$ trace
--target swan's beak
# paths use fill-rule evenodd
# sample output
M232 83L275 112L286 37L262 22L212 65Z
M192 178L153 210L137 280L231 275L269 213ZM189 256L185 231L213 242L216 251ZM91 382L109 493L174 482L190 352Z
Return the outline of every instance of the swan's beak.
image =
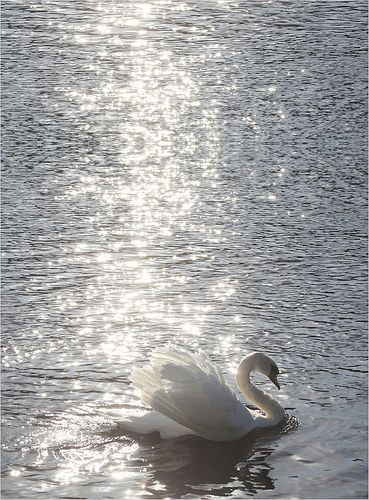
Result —
M273 373L269 376L269 378L278 389L279 390L280 390L280 386L278 381L277 378L277 374Z

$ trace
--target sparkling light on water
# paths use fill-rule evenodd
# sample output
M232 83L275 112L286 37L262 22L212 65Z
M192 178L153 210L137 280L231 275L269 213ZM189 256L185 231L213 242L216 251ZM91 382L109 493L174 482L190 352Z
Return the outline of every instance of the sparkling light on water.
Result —
M363 344L366 334L363 301L366 249L366 163L363 159L365 123L363 57L365 13L360 1L344 2L272 2L196 1L35 0L28 2L4 1L4 185L4 300L3 399L4 421L4 496L34 498L179 498L183 496L319 496L323 490L329 496L365 497L362 477L364 424L366 417ZM281 390L278 395L288 412L304 422L298 434L266 437L264 441L222 445L161 441L152 435L146 441L120 432L113 423L123 415L144 411L128 380L133 367L145 363L151 349L167 344L206 349L232 387L239 360L249 349L270 352L281 367Z

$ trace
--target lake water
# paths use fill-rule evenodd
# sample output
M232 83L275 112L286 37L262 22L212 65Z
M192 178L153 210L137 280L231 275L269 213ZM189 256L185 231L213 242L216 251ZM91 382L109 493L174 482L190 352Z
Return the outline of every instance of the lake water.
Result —
M276 0L220 1L3 0L3 393L3 498L43 499L234 498L367 498L367 474L367 291L366 26L367 4L364 0ZM169 441L136 438L121 431L98 409L131 408L139 403L127 380L133 366L145 364L151 349L168 344L205 349L232 385L237 362L249 351L261 350L279 363L281 392L259 376L256 382L275 395L299 424L237 443L215 444L200 439Z

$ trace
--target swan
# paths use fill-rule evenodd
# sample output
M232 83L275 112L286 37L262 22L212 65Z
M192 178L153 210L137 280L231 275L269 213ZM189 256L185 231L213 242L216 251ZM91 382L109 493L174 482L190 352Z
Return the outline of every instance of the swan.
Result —
M141 434L146 434L158 431L163 439L174 438L187 435L196 435L212 441L236 441L255 429L275 426L285 418L285 411L278 401L254 385L249 378L252 371L259 371L267 377L280 389L277 377L279 370L276 363L265 354L254 352L243 358L238 367L236 381L240 390L247 400L255 404L263 413L249 409L243 405L234 392L225 382L222 375L203 351L192 353L183 348L159 348L151 353L149 364L134 369L130 377L133 387L138 390L142 401L154 410L140 415L127 416L122 420L116 422L119 427L125 430Z

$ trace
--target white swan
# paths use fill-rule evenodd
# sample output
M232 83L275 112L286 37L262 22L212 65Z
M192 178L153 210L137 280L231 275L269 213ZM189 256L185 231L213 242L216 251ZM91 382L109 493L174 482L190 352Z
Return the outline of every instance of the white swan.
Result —
M285 410L276 400L253 384L250 379L250 372L258 371L266 376L280 389L277 377L279 371L275 362L269 357L260 353L251 353L242 360L237 370L236 381L245 398L262 410L265 414L246 408L224 381L223 377L204 352L194 354L182 348L168 350L163 348L151 353L150 363L142 368L135 368L131 376L132 385L141 392L141 400L155 410L139 416L131 416L117 422L118 426L136 433L145 434L158 431L163 439L194 434L213 441L233 441L239 439L256 428L276 426L285 416Z

